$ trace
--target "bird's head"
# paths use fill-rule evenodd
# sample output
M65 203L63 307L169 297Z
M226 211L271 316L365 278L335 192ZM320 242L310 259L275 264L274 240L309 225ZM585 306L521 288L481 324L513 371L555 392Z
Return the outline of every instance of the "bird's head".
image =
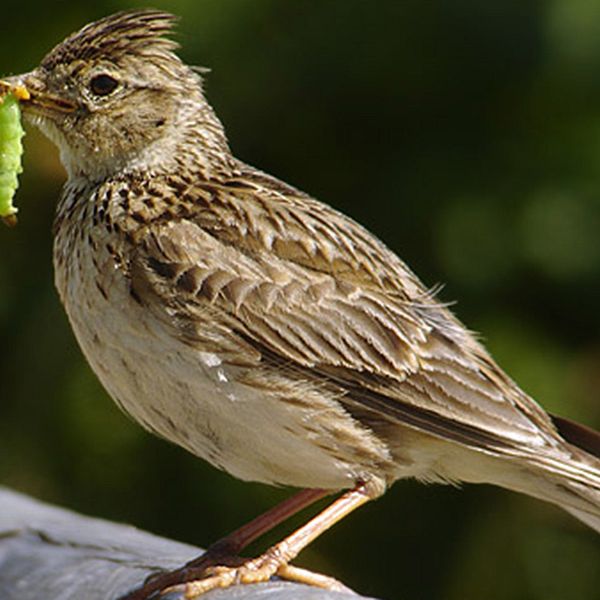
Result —
M24 115L42 130L60 148L62 161L70 175L99 179L123 170L141 168L152 171L164 168L178 155L178 145L184 143L192 144L196 162L210 164L211 154L228 151L221 125L203 96L200 74L182 62L174 52L178 44L165 36L171 32L175 18L170 14L153 10L118 13L90 24L70 36L48 53L36 69L23 75L6 78L0 81L0 92L25 89L28 97L20 102Z

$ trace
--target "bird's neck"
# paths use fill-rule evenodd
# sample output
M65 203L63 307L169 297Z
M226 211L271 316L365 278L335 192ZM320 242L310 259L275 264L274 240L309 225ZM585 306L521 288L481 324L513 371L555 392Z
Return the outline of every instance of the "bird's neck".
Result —
M159 175L185 172L203 179L213 179L229 172L235 163L222 124L207 105L201 110L192 105L189 111L183 108L176 122L169 125L169 130L159 139L131 157L120 169L120 173L135 173L142 172Z

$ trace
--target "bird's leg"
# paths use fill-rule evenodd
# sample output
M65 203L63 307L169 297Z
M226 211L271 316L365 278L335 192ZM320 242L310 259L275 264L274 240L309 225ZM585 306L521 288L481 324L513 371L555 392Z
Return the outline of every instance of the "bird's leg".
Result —
M289 580L331 589L349 591L346 587L334 579L288 565L304 548L321 534L350 513L377 495L368 485L362 483L344 494L307 523L280 542L271 547L262 555L254 559L249 559L236 566L226 566L210 567L206 569L207 577L165 590L166 592L177 591L183 592L186 599L191 600L215 588L222 588L241 583L257 583L269 580L271 576L276 575Z
M295 514L329 494L329 491L321 489L306 489L300 491L231 533L225 537L210 545L202 556L188 564L196 567L205 557L213 561L217 558L225 556L235 556L252 542L282 523Z
M179 569L151 576L142 587L124 596L121 600L144 600L153 594L171 586L201 577L205 572L206 568L218 561L225 562L239 562L244 559L238 559L237 554L255 540L297 513L330 493L329 491L321 489L305 489L293 495L211 545L201 556L189 562Z

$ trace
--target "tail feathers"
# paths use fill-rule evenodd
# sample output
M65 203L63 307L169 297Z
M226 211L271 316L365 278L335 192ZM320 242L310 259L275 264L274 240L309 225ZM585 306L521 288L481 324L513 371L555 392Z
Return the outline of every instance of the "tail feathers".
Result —
M557 504L562 508L587 525L600 534L600 484L592 482L585 484L579 482L567 481L566 484L562 483L557 486L560 493Z
M588 526L592 529L599 533L600 533L600 515L595 515L585 512L563 505L562 508L568 512L577 519Z
M565 464L566 469L562 470L560 463L554 460L549 464L544 465L539 461L527 468L525 472L521 469L502 481L497 482L502 486L559 506L593 529L600 533L600 469L593 475L589 470L588 465L580 465L572 460ZM578 466L583 466L579 473L574 473Z
M532 472L533 476L525 492L559 506L596 531L600 534L600 433L582 425L561 417L552 416L552 420L565 443L566 456L546 456L532 457L530 464L534 465Z

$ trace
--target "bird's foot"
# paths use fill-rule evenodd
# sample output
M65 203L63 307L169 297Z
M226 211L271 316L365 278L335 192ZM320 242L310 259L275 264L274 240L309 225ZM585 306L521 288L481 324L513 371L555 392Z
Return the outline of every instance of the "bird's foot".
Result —
M249 559L231 556L227 557L222 556L214 557L207 553L177 570L158 574L149 578L142 587L125 596L120 600L159 600L173 594L188 600L192 600L211 590L229 587L233 585L259 583L269 581L271 577L276 576L284 580L347 593L354 593L352 590L334 578L284 563L272 552L268 551L256 559Z
M173 586L164 590L159 598L166 594L178 592L187 600L193 600L210 591L219 588L224 588L240 584L251 584L267 582L274 576L280 577L281 579L336 591L342 591L348 593L354 593L351 589L332 577L295 567L283 562L274 552L268 551L256 559L248 559L235 566L212 566L205 569L203 578Z

